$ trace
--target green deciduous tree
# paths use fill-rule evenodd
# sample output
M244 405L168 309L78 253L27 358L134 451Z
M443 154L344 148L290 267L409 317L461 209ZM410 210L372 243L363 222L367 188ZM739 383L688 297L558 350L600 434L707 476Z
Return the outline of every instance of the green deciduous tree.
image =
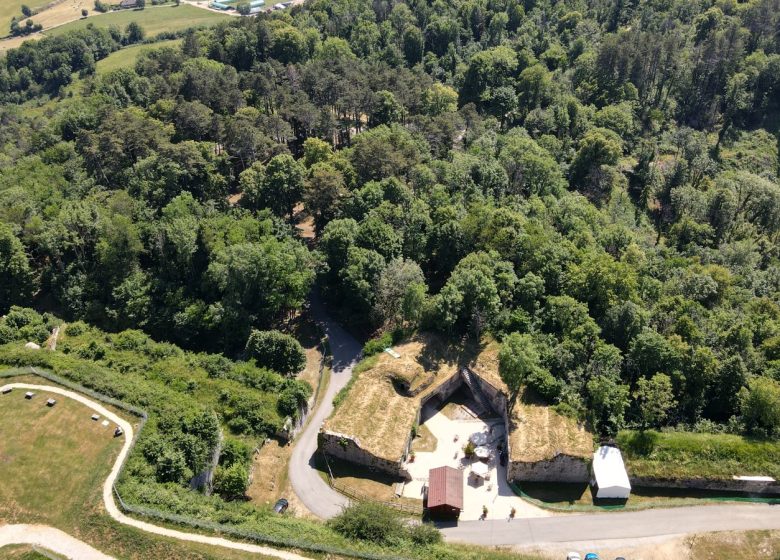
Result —
M23 245L6 224L0 222L0 314L6 313L12 305L25 304L34 292L34 277Z
M780 383L767 377L756 377L750 381L748 387L740 390L740 401L742 417L748 430L756 434L772 437L780 434Z
M669 411L676 407L671 378L663 373L657 373L650 378L644 377L638 380L634 396L638 408L641 424L644 429L660 427L667 418Z
M267 367L284 375L294 375L305 367L306 363L305 351L299 342L293 337L276 330L266 331L252 330L247 341L245 349L247 356L255 359L260 366Z
M513 393L517 393L528 379L536 375L541 368L540 357L533 339L529 334L512 333L503 340L499 354L499 372L502 379Z
M228 467L218 467L214 475L214 491L226 498L231 499L240 498L244 496L248 487L248 473L246 467L240 463L235 463Z

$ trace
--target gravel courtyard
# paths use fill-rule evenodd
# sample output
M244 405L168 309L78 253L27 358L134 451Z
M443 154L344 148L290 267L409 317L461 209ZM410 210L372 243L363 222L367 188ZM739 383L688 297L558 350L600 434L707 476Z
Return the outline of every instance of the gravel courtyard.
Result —
M463 419L452 419L440 410L427 406L422 410L421 423L431 431L438 441L434 452L416 452L414 461L405 465L413 479L403 487L403 496L422 499L427 482L429 470L436 467L449 466L461 469L464 473L464 508L460 516L461 520L477 520L481 518L484 506L488 508L487 519L509 519L512 506L516 511L515 518L544 517L551 515L548 511L538 508L516 496L506 481L506 468L500 465L498 459L497 444L504 440L504 427L501 418L483 419L463 414ZM463 449L472 434L483 431L488 434L488 446L491 450L492 456L488 463L489 472L487 479L483 480L471 474L471 467L478 459L466 459Z

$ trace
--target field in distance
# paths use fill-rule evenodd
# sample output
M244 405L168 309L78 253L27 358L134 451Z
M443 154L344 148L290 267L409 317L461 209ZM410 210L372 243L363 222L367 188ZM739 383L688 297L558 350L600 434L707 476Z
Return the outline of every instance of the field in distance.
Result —
M114 25L124 29L130 22L134 21L143 27L147 37L151 37L163 32L173 32L192 27L212 24L230 17L224 14L214 12L188 5L184 4L177 6L170 6L148 7L142 10L126 10L91 16L48 30L44 34L56 36L71 31L84 28L90 23L98 27L107 27Z

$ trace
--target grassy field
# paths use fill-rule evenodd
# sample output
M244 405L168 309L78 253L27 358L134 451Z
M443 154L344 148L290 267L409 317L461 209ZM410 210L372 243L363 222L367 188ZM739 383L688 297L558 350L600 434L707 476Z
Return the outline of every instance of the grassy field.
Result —
M0 3L0 37L4 37L10 35L10 24L14 16L21 20L23 18L21 9L21 5L25 4L34 10L42 7L48 4L50 0L2 0Z
M59 35L71 31L84 28L90 23L98 27L107 27L115 25L123 29L131 22L135 21L143 27L147 37L152 37L162 32L169 31L177 31L192 27L209 25L230 18L226 15L183 4L177 7L171 6L149 7L143 10L126 10L98 15L93 15L85 19L80 19L52 29L46 32L47 35Z
M642 476L666 478L713 478L728 479L736 475L750 475L780 477L780 442L759 441L735 435L719 434L647 432L643 434L624 430L618 436L617 440L624 454L629 472L634 476Z
M748 532L733 532L711 533L699 535L695 535L689 539L688 544L690 548L690 559L695 560L715 560L724 558L733 559L743 559L747 560L770 559L777 560L780 556L780 531L750 531Z
M138 57L144 52L164 47L173 47L181 44L181 40L176 40L162 41L149 45L143 44L126 47L112 53L107 57L97 62L96 67L97 74L102 74L122 68L133 68Z
M90 419L91 410L71 400L54 395L58 403L52 408L45 406L46 394L40 392L31 400L25 399L22 391L16 390L0 398L0 431L5 435L0 441L0 503L0 520L8 522L39 522L57 526L74 524L82 514L83 505L96 488L100 487L121 446L121 439L113 437L114 425L104 426Z
M121 558L144 559L184 558L195 559L238 559L262 557L191 543L184 543L147 534L118 524L105 514L101 499L102 484L121 446L121 440L113 437L113 423L107 427L91 420L92 410L72 400L54 395L58 402L52 409L45 406L46 394L39 392L32 401L24 399L22 391L16 390L0 397L0 479L0 523L42 523L57 527L103 551ZM0 552L0 558L29 559L43 558L29 547L4 547ZM12 380L43 382L40 378L31 379L26 376Z

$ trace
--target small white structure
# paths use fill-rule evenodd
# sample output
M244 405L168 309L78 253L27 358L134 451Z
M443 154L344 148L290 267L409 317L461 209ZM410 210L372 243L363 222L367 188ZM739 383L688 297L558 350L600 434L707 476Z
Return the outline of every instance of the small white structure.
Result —
M40 350L41 347L37 344L31 341L27 343L23 346L27 349L34 350Z
M54 400L56 399L50 398L46 401L46 405L49 407L53 407L56 403L58 401Z
M95 421L99 420L100 416L97 414L93 414L91 417L92 420Z
M481 462L477 462L472 465L471 470L472 474L480 478L487 478L489 472L489 468L486 464Z
M33 392L26 392L25 395L25 399L29 400L33 398L35 395L35 393Z
M479 446L475 448L474 453L478 459L483 460L487 460L491 457L492 453L490 448L486 446Z
M626 499L630 496L631 487L620 450L610 446L602 446L594 453L592 467L593 477L591 484L595 489L594 497L601 499Z
M11 392L12 392L12 387L4 387L2 390L2 394L7 394Z

